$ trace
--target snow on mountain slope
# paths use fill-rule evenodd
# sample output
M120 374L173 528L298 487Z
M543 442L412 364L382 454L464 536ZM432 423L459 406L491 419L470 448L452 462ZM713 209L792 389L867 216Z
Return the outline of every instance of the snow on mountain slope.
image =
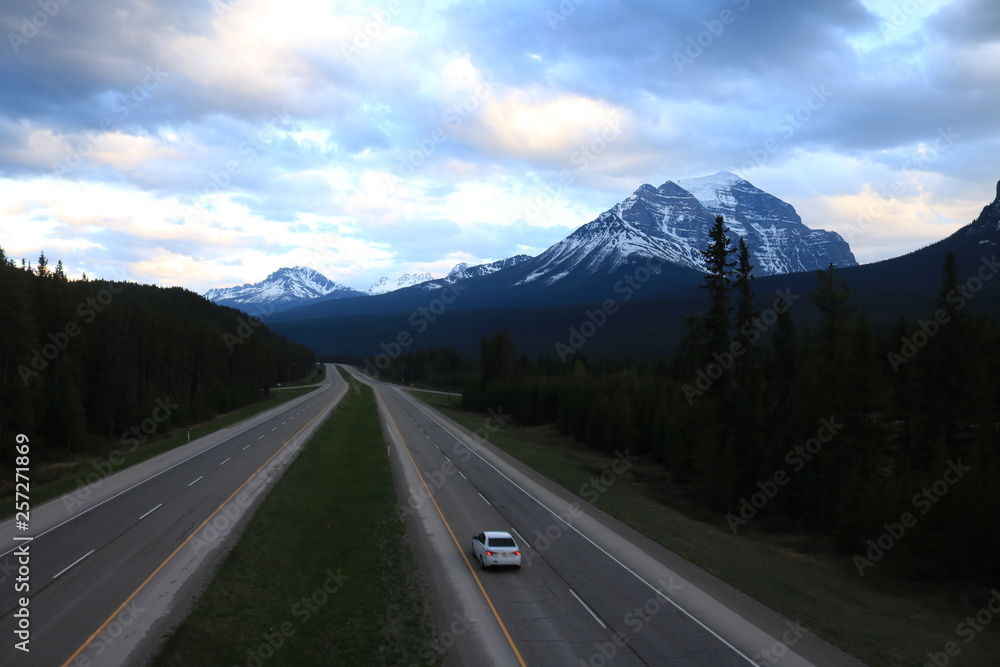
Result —
M429 281L434 280L433 276L429 273L419 273L409 274L410 273L399 276L394 285L389 278L384 276L378 279L365 293L372 295L383 294Z
M202 296L214 302L243 309L250 307L259 309L265 305L276 310L283 310L320 298L340 298L362 296L363 293L330 280L313 269L301 267L282 268L272 273L264 280L257 283L209 290Z
M521 284L538 280L551 284L579 271L608 273L629 262L649 257L701 271L705 267L700 250L707 247L709 229L716 215L724 215L735 248L741 235L748 244L757 276L813 270L832 264L840 267L857 265L848 245L837 233L807 228L791 205L755 187L745 180L729 172L720 172L711 176L665 183L658 188L645 184L623 201L575 231L537 257L532 272L521 280Z

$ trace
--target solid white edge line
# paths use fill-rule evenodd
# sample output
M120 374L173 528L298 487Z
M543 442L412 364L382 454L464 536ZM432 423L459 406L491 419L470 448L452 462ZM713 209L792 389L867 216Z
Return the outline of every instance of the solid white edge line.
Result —
M225 443L239 435L247 432L277 417L277 415L252 425L186 458L138 482L101 502L94 505L38 534L34 538L43 536L61 527L140 486L145 483ZM0 558L6 557L17 550L14 548L0 554ZM331 388L333 384L328 384L317 392L322 393ZM75 492L68 492L65 496Z
M78 559L55 575L53 576L53 580L57 578L78 564L85 559L90 555L94 553L93 549L86 554Z
M455 437L464 446L498 474L567 526L571 530L604 554L643 584L658 595L741 657L749 664L757 665L752 659L692 614L647 581L641 576L588 537L558 514L532 495L489 462L481 455L455 435L451 429L442 424L419 405L417 400L407 395L407 399L440 427ZM397 393L406 394L397 390ZM768 634L761 630L766 635Z
M143 520L145 518L155 511L161 507L162 507L163 503L160 503L155 507L148 511L140 517L139 516L139 521Z
M575 592L572 588L568 588L569 591L573 596L590 614L601 626L603 629L607 629L606 625L596 614Z

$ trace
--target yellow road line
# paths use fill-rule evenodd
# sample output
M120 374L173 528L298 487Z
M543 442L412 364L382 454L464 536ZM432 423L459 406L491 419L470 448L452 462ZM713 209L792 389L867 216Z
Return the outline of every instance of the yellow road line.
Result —
M320 417L329 406L337 401L346 393L346 389L341 395L332 399L321 411L290 438L259 468L242 484L171 553L140 585L100 626L63 664L62 667L67 667L98 637L117 615L123 611L126 607L143 589L188 543L201 529L219 513L230 500L236 495L301 433Z
M387 402L383 401L386 408L386 413L402 444L413 467L441 519L479 588L521 666L526 667L525 662L487 592L460 544L429 488L400 432L390 412Z

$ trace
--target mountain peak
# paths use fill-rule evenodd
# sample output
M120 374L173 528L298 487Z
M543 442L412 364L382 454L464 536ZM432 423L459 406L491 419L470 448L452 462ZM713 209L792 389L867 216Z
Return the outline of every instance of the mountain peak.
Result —
M240 286L210 289L203 296L213 302L242 309L267 307L276 310L284 310L318 298L342 298L362 295L362 293L349 287L336 283L314 269L307 267L298 266L279 268L271 273L265 280L252 284L246 283Z
M680 187L689 192L703 205L709 208L725 207L731 205L733 201L732 191L735 185L746 186L753 190L757 190L752 184L729 171L721 171L711 175L688 179L679 180L677 183Z
M708 231L717 215L724 215L734 246L738 237L746 238L758 276L814 270L828 266L853 266L857 263L846 241L836 233L807 227L791 205L761 190L731 171L721 171L709 176L665 182L658 189L644 183L631 195L540 255L531 271L521 280L521 284L537 281L548 286L579 272L610 273L625 265L651 257L701 272L704 268L700 250L708 245Z

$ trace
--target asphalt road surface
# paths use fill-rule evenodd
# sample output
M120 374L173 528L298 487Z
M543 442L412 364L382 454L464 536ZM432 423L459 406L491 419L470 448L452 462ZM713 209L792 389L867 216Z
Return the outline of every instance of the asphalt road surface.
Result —
M783 665L862 665L791 619L786 619L644 537L439 414L397 387L375 382L352 370L376 389L401 498L399 511L411 523L416 548L426 566L440 633L429 641L426 654L436 653L452 664L543 665ZM525 559L520 569L481 569L471 554L471 536L484 530L507 530L517 538ZM595 478L609 484L628 469L631 460L624 449ZM482 435L507 417L496 413L478 429ZM582 490L580 495L593 500L599 485Z
M226 545L303 444L346 391L347 385L329 365L326 382L314 392L125 470L115 471L117 459L101 461L89 475L90 485L32 509L27 530L19 529L13 516L0 523L0 666L109 665L142 664L192 597Z

